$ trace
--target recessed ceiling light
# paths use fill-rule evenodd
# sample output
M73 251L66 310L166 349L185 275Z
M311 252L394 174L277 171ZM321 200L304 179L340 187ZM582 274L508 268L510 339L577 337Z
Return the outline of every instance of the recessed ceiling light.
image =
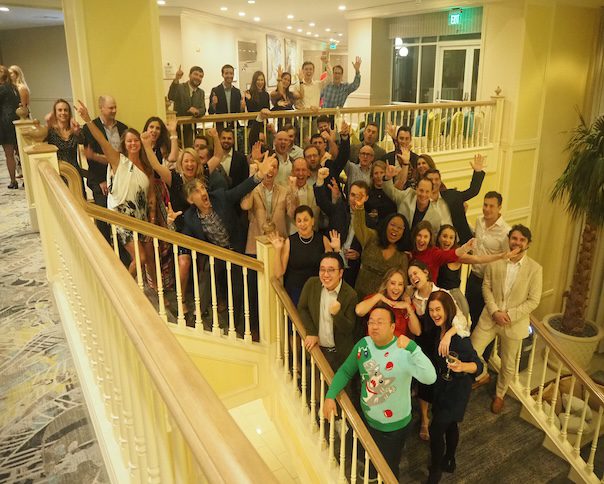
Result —
M310 36L311 34L312 36L312 32L308 31L307 30L306 35Z
M8 12L11 10L7 7L0 7L0 11L3 12Z
M340 5L338 8L338 10L342 11L346 10L346 6L344 5Z
M254 4L256 3L255 0L247 0L247 3L250 4Z
M244 12L238 12L238 15L241 17L243 17L247 14Z
M228 9L228 8L224 6L219 9L222 11L227 11Z
M329 32L332 30L329 28L325 28L325 32Z
M343 33L338 33L338 36L342 37L343 35Z
M257 22L258 22L262 19L261 18L257 16L252 19Z
M315 22L310 22L309 25L310 27L314 27L315 26Z
M291 19L290 20L294 18L294 15L292 14L288 14L287 17L287 19Z
M157 0L157 4L161 6L162 6L166 5L166 1L164 0Z
M314 34L314 37L319 37L319 34Z
M289 24L287 27L288 30L291 30L292 28L291 24L290 26Z
M303 30L304 29L298 28L297 31L299 33L301 33Z

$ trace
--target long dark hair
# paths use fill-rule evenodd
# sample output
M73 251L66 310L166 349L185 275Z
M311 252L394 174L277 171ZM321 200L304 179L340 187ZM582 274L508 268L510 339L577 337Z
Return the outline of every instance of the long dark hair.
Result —
M426 307L426 313L428 317L433 323L432 319L429 314L429 308L430 302L434 301L438 301L442 304L446 317L443 327L443 331L445 332L451 328L453 320L457 312L457 308L454 301L452 297L449 293L442 290L437 290L439 291L432 292L428 299Z
M453 225L447 224L443 224L440 228L437 235L435 243L436 246L441 249L439 240L442 232L447 229L449 229L453 231L455 235L455 240L452 247L450 247L454 249L458 248L459 244L459 236L457 231Z
M397 249L400 251L404 251L409 250L410 246L409 225L407 221L403 215L398 213L393 213L381 220L377 227L378 241L378 245L383 249L387 248L390 244L387 237L387 227L391 220L396 217L402 219L404 226L404 230L402 236L396 244Z
M249 91L253 101L257 103L261 102L260 101L260 92L266 92L266 78L265 74L261 71L255 71L252 77L251 83ZM258 90L256 83L257 83L257 80L261 75L264 79L264 85L262 90Z
M143 132L146 132L149 126L153 122L157 122L160 126L160 133L156 142L154 149L155 152L162 155L157 158L161 162L163 157L169 152L170 148L170 142L168 129L162 119L156 116L151 116L146 122L143 129Z

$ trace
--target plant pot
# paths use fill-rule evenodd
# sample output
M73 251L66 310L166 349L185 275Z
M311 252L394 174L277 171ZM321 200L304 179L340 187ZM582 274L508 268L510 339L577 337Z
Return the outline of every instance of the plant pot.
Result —
M565 355L572 359L579 367L586 369L589 365L596 349L600 341L604 336L604 331L597 325L594 322L586 321L586 325L593 326L597 335L589 337L581 337L569 335L561 332L553 328L550 324L550 319L554 317L560 317L560 313L554 313L544 317L542 321L550 333L555 336ZM550 353L549 363L557 370L558 364L558 359L554 357L553 353Z

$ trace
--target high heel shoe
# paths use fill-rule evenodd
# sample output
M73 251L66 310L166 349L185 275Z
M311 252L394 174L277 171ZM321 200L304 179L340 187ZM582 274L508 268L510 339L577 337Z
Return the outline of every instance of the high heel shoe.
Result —
M19 188L18 183L16 180L14 181L13 181L8 185L8 189L17 189Z

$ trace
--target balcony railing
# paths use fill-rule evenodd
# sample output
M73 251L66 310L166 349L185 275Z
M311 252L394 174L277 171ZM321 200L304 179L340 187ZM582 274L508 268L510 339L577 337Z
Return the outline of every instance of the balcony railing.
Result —
M112 482L277 482L271 472L145 296L111 250L83 209L68 190L56 169L56 148L42 144L26 149L31 178L25 181L33 184L37 205L37 214L47 270L89 409Z
M413 138L413 148L416 153L434 153L466 149L485 149L499 142L503 107L503 97L497 95L487 101L453 102L426 104L408 104L386 105L357 108L334 108L315 110L271 111L266 119L259 119L263 126L261 130L269 140L273 129L289 122L298 129L298 140L307 141L312 133L318 116L325 115L334 120L336 129L345 121L352 126L352 140L358 142L367 123L373 121L378 125L378 144L389 152L394 146L391 137L387 133L388 125L410 127ZM193 133L205 134L205 131L219 123L229 123L235 131L235 149L249 154L249 130L246 125L248 121L258 120L259 113L209 114L201 118L185 117L178 117L180 141L188 146L192 145Z

